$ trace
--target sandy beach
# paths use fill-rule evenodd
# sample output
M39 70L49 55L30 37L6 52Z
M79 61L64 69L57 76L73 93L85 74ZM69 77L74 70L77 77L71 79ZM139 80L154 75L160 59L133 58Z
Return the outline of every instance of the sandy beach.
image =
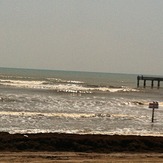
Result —
M163 147L163 137L141 136L103 135L89 135L67 134L50 133L38 134L11 134L2 132L0 135L0 162L163 162L163 153L162 155Z
M10 163L11 161L12 163L19 162L39 162L43 163L60 162L64 163L67 162L71 162L82 163L90 162L99 163L97 162L106 163L119 163L126 162L135 163L146 162L144 163L151 162L149 163L163 162L163 154L155 153L142 153L144 154L136 153L114 153L106 154L94 153L74 152L1 152L0 157L0 162Z

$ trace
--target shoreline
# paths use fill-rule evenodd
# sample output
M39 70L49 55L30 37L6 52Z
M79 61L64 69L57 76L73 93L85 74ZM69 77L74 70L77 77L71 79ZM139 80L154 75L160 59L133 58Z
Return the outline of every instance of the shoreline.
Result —
M152 152L157 153L161 153L163 150L163 137L155 136L146 136L124 135L93 135L89 134L83 135L76 134L54 133L48 133L26 134L10 134L6 132L0 132L0 151L7 152L33 152L44 151L55 152L59 151L66 152L86 152L90 153L94 152L99 153L116 153L120 152L129 153L150 153Z

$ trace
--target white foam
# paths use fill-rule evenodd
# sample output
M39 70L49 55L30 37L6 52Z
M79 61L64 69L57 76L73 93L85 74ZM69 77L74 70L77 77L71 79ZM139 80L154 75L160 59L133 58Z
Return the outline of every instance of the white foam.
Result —
M73 80L65 80L57 78L47 78L48 80L53 81L59 82L62 83L73 83L76 84L74 83L79 84L83 84L85 82Z
M83 117L81 118L86 118L95 116L95 114L86 114L82 113L84 114L80 113L82 114L72 113L48 113L32 112L8 112L2 111L1 110L0 115L16 116L39 116L54 117L60 117L75 118L79 118Z
M82 82L78 81L68 81L71 83L61 84L44 84L45 81L31 81L13 80L0 80L1 84L5 85L6 86L11 86L21 88L25 88L40 89L44 89L53 90L61 92L79 93L91 93L95 91L110 92L118 92L122 91L125 92L134 91L138 91L138 90L130 88L117 88L99 87L95 88L89 87L85 87L79 84L80 83Z
M159 136L163 137L163 133L157 132L154 133L149 131L144 130L140 132L141 131L136 131L132 130L132 131L126 128L122 129L124 130L116 130L116 129L113 131L109 131L111 132L107 131L102 132L100 131L94 131L87 129L89 130L79 130L75 129L73 130L59 129L55 130L54 128L54 130L44 129L29 129L25 130L21 129L12 129L9 131L5 131L8 132L11 134L21 133L22 134L29 134L33 133L31 134L40 133L59 133L74 134L78 134L83 135L88 134L109 135L127 135L125 136L129 135L144 136Z
M119 114L115 114L101 113L94 113L96 114L92 113L49 113L33 112L14 112L1 111L0 113L1 117L2 115L13 116L22 116L26 117L39 116L54 117L69 118L86 118L97 117L101 118L103 117L120 118L140 118L140 117L136 117L135 115ZM142 119L143 118L146 116L141 116Z
M15 80L0 80L0 83L1 81L3 85L10 86L21 87L25 88L29 88L32 87L30 88L35 88L35 87L40 85L40 83L41 85L43 81L29 81Z

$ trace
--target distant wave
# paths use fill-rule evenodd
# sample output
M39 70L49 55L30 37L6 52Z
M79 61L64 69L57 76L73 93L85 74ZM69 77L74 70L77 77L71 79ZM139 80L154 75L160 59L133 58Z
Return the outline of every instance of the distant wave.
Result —
M82 84L85 83L81 81L69 80L65 80L57 78L47 78L47 82L54 83L54 82L57 83L67 83L78 84Z
M2 115L9 116L20 116L31 117L38 116L43 117L41 116L52 117L69 118L92 118L90 117L97 118L105 118L103 117L110 118L140 118L133 115L121 114L117 114L101 113L53 113L37 112L21 112L5 111L0 111L0 116L4 116Z
M138 91L138 90L130 88L120 87L109 87L94 85L90 85L92 86L87 85L83 82L79 81L69 81L71 80L66 81L58 79L55 79L47 81L42 80L37 81L33 80L13 80L1 79L0 81L0 85L13 87L22 88L38 89L45 90L52 90L57 92L74 93L85 93L87 94L96 92L125 92Z

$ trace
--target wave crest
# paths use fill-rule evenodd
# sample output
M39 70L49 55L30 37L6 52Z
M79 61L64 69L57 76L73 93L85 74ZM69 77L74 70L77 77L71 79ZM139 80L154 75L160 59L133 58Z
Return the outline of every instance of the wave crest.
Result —
M22 88L36 89L45 90L52 90L57 92L74 93L84 93L86 94L104 92L112 92L110 93L119 92L129 92L138 91L138 90L130 88L120 87L111 87L111 88L106 86L90 85L92 86L86 85L86 87L84 82L76 81L63 81L57 82L57 83L52 80L46 81L42 80L37 81L33 80L10 80L4 79L6 80L0 80L0 85L13 87ZM56 80L60 80L58 79L53 79Z

